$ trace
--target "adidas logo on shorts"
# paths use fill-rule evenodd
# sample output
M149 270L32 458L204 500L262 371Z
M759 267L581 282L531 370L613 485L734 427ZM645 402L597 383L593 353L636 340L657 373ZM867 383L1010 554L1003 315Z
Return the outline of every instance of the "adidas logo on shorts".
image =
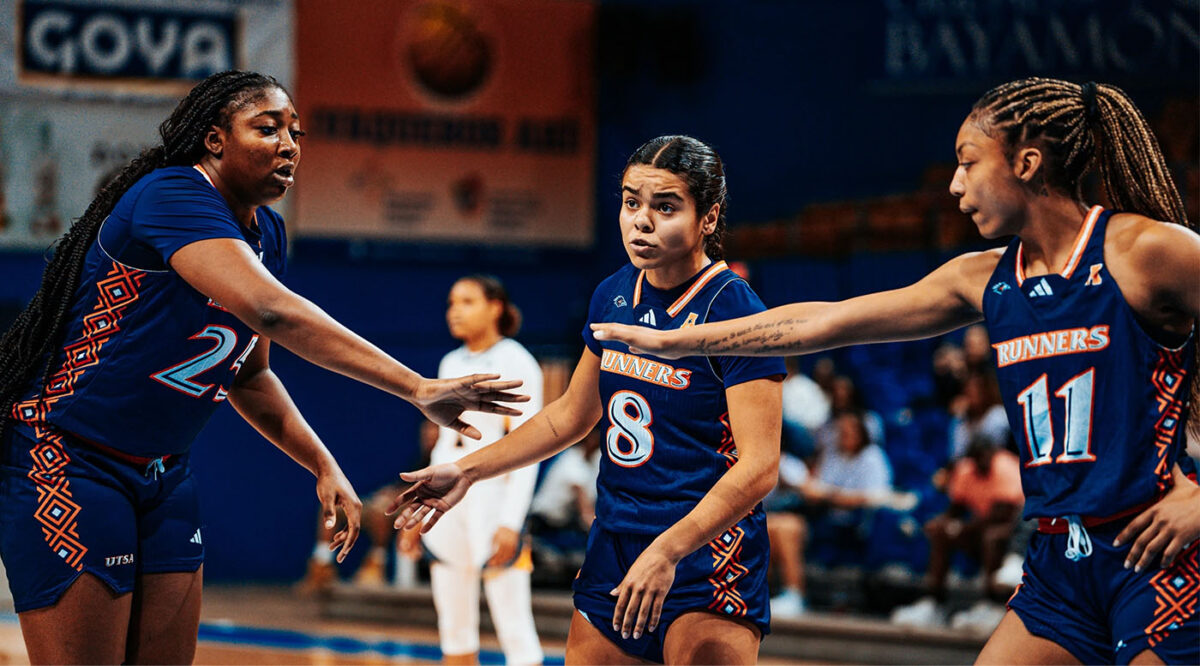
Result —
M194 534L188 541L195 544L202 545L201 530L197 529Z

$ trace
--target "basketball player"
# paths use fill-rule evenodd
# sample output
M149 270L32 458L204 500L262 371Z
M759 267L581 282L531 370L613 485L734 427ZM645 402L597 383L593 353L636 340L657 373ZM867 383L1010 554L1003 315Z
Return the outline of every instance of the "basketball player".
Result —
M332 456L302 417L268 363L272 340L306 359L412 402L430 419L476 438L480 433L458 417L466 407L514 416L517 411L495 404L520 382L487 383L489 375L430 381L408 369L279 283L286 245L282 218L267 207L291 187L300 154L298 117L289 95L274 79L254 73L233 71L215 74L195 86L159 128L163 143L142 153L98 194L80 220L58 241L38 292L0 342L0 547L32 663L190 663L194 655L200 611L203 548L196 489L187 458L192 440L221 402L229 401L250 425L317 477L317 492L328 524L339 506L348 513L348 525L330 544L343 557L358 535L361 503Z
M603 417L606 428L596 510L584 564L574 584L576 609L567 639L567 663L755 663L760 639L769 630L767 575L768 541L760 501L774 485L779 459L783 362L773 359L691 357L668 364L658 357L630 354L624 345L599 342L585 326L585 348L565 395L502 440L452 464L440 464L400 477L416 484L397 497L398 525L414 526L428 516L428 531L476 483L549 457L583 437ZM636 323L649 329L673 329L760 312L764 307L745 282L721 262L726 190L722 162L710 146L687 136L663 136L642 145L628 161L621 184L620 230L631 263L602 282L591 299L588 321Z
M425 548L433 557L430 574L444 664L477 664L479 647L479 587L482 580L492 621L508 664L540 664L544 658L532 616L530 581L532 563L529 548L521 537L537 477L537 466L528 466L474 485L457 510L422 536ZM520 327L520 314L501 282L491 276L473 275L457 280L449 293L446 320L452 336L464 344L446 355L439 366L439 377L457 376L462 373L491 373L521 380L531 399L524 409L527 416L475 415L465 418L483 434L478 441L467 440L455 429L442 428L431 453L431 464L451 463L495 441L524 422L542 407L543 377L536 359L513 337Z
M1200 536L1200 489L1176 463L1192 466L1183 453L1190 390L1195 391L1196 318L1200 313L1200 236L1188 228L1182 204L1152 132L1131 100L1118 87L1034 78L1005 84L986 93L975 105L956 136L958 167L949 189L986 238L1016 235L1007 248L959 256L910 287L835 303L798 303L739 320L668 333L608 324L597 327L597 337L668 357L697 353L767 355L817 351L843 345L930 337L983 319L988 327L1006 410L1021 451L1026 516L1040 519L1040 528L1029 546L1023 582L1009 604L1009 610L978 658L980 663L1200 663L1199 568L1196 539ZM1114 210L1081 201L1081 178L1097 167Z

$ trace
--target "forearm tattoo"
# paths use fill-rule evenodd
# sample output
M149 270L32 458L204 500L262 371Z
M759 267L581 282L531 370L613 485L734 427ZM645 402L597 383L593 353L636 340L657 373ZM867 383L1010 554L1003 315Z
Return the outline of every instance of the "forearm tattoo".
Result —
M559 433L548 415L545 415L545 419L555 438L559 437Z
M805 343L792 335L794 328L806 323L806 319L789 318L782 320L758 324L717 337L704 337L697 341L697 349L702 354L746 350L771 353L801 351Z

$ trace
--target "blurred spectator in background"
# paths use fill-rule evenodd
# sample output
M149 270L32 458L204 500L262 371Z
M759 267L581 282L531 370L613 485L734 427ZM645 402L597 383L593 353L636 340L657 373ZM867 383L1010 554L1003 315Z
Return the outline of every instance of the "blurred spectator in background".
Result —
M786 361L788 374L782 385L782 445L784 451L802 459L810 457L815 449L814 432L829 420L831 409L830 398L818 384L800 371L798 357L789 357Z
M781 591L772 601L772 615L779 617L794 617L806 611L805 588L805 545L809 537L809 519L815 543L820 543L823 551L833 551L838 564L862 563L866 549L873 508L888 506L904 511L912 508L916 496L893 492L891 466L882 448L871 442L861 412L848 409L834 417L835 436L833 446L821 458L815 474L811 474L803 461L786 453L781 457L778 487L764 500L771 545L773 570L780 582Z
M899 608L892 615L896 623L915 625L941 624L945 620L946 582L953 552L962 551L981 563L985 593L995 601L987 620L998 623L1004 612L1003 603L1008 592L997 587L993 578L1002 563L1024 502L1018 457L981 434L972 439L963 457L953 464L946 480L945 490L950 500L949 509L925 523L925 532L931 545L927 581L929 595L909 606ZM977 606L973 614L982 616L988 607ZM983 628L990 631L994 625Z
M388 549L393 542L395 531L392 525L393 519L384 513L391 501L407 484L397 480L378 489L364 502L362 520L363 532L370 540L370 549L354 574L353 583L357 585L376 586L384 584ZM327 528L318 514L316 543L308 561L306 576L297 584L297 590L306 594L318 593L332 587L339 577L330 546L332 538L339 530L344 529L345 519L343 512L339 509L335 526ZM438 437L438 425L422 418L419 427L418 441L421 461L427 461L431 450Z
M955 403L959 411L954 413L950 428L949 457L952 464L964 455L970 442L977 438L981 438L991 443L994 447L1005 448L1009 445L1010 433L1007 415L1001 401L998 385L993 370L969 370L963 386L962 400Z
M936 405L953 414L960 409L955 404L956 400L961 400L963 389L967 374L966 354L961 347L955 344L947 342L940 345L934 352L932 365Z
M819 458L838 448L842 427L839 423L839 416L852 412L862 424L867 434L867 443L882 447L884 443L884 427L882 419L876 412L865 409L863 402L855 384L848 376L834 376L831 382L830 405L830 417L815 433L816 452Z
M843 411L834 418L836 437L835 444L822 458L814 478L803 485L805 502L828 505L834 509L846 510L878 505L882 496L891 493L892 474L888 459L882 448L873 442L863 412Z
M814 363L811 376L814 382L820 387L828 399L832 398L834 380L837 376L837 372L835 364L832 357L827 356L817 357Z
M986 327L982 324L977 324L967 328L964 332L963 341L964 358L968 372L994 372L994 365L992 351Z
M587 535L595 516L596 486L601 456L602 431L598 428L592 430L583 440L558 454L547 463L548 468L532 500L528 526L533 542L533 557L539 580L552 582L567 588L582 564L586 548Z
M803 505L803 488L809 480L809 471L804 461L785 450L781 455L777 485L763 501L770 544L770 576L779 580L780 592L770 601L772 617L795 617L806 611L804 553L808 532L806 520L800 512Z

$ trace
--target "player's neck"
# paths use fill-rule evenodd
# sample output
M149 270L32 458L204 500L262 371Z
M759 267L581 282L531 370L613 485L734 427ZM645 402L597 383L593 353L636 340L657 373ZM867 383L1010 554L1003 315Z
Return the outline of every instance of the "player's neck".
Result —
M646 270L646 278L650 285L659 290L668 290L678 286L694 276L713 261L705 253L701 252L666 265Z
M208 180L223 198L229 207L235 219L244 227L251 230L255 229L255 216L258 205L242 203L236 192L221 176L220 171L213 162L212 157L206 157L197 165Z
M464 340L464 345L471 353L477 353L488 350L504 337L497 331L488 331L487 333L468 340Z
M1076 200L1062 196L1052 196L1033 203L1029 208L1026 220L1019 234L1023 244L1024 270L1029 277L1060 272L1070 259L1080 230L1085 220L1088 208Z

